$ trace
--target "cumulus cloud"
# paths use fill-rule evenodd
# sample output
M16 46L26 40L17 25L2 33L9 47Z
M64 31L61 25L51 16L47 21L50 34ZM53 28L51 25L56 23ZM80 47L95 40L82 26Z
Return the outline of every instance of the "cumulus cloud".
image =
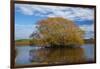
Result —
M15 4L15 9L16 11L21 13L25 15L29 15L32 16L30 15L45 17L55 17L59 16L60 18L60 16L66 18L68 18L72 20L77 20L75 19L80 20L93 20L94 18L94 9L87 8L75 7L68 7L54 6L40 5L35 5L21 4Z
M92 25L81 25L80 28L85 31L94 31L94 24L90 24Z
M54 6L40 5L35 5L21 4L15 4L15 12L18 12L24 15L31 16L47 17L62 17L67 18L71 20L83 20L81 21L88 20L92 20L93 22L94 18L94 10L92 7L91 9L89 8L73 7L69 7L65 6L67 7L62 6L64 7L58 6ZM29 38L29 35L34 31L36 31L36 25L20 25L16 24L15 31L16 38ZM79 27L85 31L85 36L86 38L90 38L94 36L94 24L88 24L90 25L84 24L80 25Z
M94 25L92 24L90 25L81 25L80 28L85 31L85 33L84 38L89 39L89 38L93 38L94 36Z

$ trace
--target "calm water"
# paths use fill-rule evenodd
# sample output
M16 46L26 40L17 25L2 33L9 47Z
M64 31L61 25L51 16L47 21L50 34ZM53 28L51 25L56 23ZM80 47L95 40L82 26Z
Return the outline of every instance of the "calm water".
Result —
M30 46L16 46L17 55L16 57L15 64L18 65L25 65L29 64L27 65L31 64L35 65L36 64L53 64L68 63L80 63L85 62L94 61L94 45L92 44L86 44L80 47L74 48L53 48L55 49L49 48L34 47Z

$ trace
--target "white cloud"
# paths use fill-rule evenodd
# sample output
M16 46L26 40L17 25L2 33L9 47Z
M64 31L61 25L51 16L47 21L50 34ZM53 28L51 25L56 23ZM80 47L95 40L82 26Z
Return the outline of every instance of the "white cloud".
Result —
M54 6L48 6L44 5L46 6L42 5L30 5L26 4L28 5L24 4L15 4L16 13L17 12L19 12L25 15L32 16L48 17L55 17L60 16L66 18L68 18L72 20L94 20L94 9L84 8L76 7L78 8L74 7L68 7ZM26 25L28 26L24 25L26 26L22 25L18 25L20 26L16 25L17 26L16 29L15 28L16 33L16 37L21 38L21 37L25 38L29 38L29 36L33 31L34 30L36 29L35 26L33 28L31 24L31 26ZM93 24L89 25L85 24L86 25L80 25L79 27L84 30L86 31L85 36L86 38L90 38L94 36L94 25Z
M44 5L46 6L42 5L33 5L19 4L15 4L16 10L18 12L20 12L25 15L30 15L39 16L54 17L59 16L71 19L72 20L77 20L75 19L82 20L86 20L84 19L89 20L93 20L94 18L94 10L92 9L87 8L73 7L68 7L54 6L48 6Z
M95 37L94 36L94 25L92 24L90 25L81 25L80 28L85 31L85 35L83 36L87 39Z
M94 31L94 24L90 24L92 25L81 25L80 28L85 31L92 31L90 32Z

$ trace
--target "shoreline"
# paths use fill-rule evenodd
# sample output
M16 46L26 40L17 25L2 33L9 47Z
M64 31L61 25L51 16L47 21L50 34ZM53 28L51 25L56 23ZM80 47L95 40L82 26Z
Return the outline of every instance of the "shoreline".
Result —
M28 46L26 45L31 46L32 46L32 43L31 45L30 40L15 40L15 46ZM88 39L89 40L84 40L84 44L94 44L96 43L92 40Z
M23 43L19 42L21 43L15 43L15 46L33 46L35 45L30 45L30 43L26 42L28 43ZM87 44L95 44L93 43L85 43L82 45ZM36 46L39 47L43 47L41 46Z

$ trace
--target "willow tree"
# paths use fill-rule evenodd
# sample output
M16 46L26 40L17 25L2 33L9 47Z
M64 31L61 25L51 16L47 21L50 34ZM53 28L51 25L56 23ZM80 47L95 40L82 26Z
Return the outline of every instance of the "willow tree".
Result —
M64 18L58 17L54 17L50 18L44 19L38 22L37 25L38 23L37 32L35 33L33 32L35 35L32 34L33 40L35 45L46 46L61 46L76 45L82 45L84 42L83 38L84 32L72 21Z

